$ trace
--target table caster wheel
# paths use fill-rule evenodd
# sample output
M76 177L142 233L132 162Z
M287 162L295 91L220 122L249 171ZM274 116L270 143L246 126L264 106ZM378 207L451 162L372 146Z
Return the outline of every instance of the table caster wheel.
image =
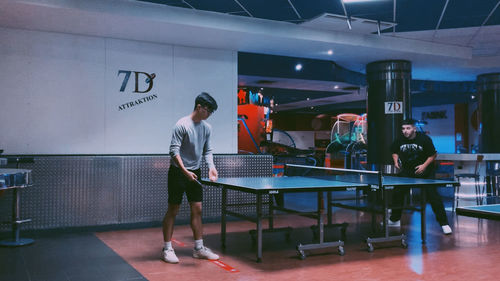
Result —
M306 257L305 252L299 248L303 245L299 243L296 247L297 253L298 253L298 257L302 260L304 260Z
M374 250L374 248L372 244L370 243L367 244L368 248L368 250L367 248L368 252L373 252Z
M338 252L340 256L344 256L345 252L343 246L339 246L338 248Z
M298 255L301 260L305 260L306 256L304 251L300 250L298 251Z
M402 248L406 248L404 249L408 248L408 244L407 244L406 240L403 239L401 242L401 244Z

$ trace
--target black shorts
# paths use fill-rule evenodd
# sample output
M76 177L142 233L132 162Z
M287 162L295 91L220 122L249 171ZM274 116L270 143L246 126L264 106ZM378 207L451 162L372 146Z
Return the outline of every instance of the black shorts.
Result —
M171 164L168 174L168 204L181 204L184 192L185 192L188 200L188 202L202 202L203 196L203 192L202 187L195 182L190 180L183 174L181 169L172 165ZM197 175L198 179L201 177L201 173L200 168L196 170L189 170Z

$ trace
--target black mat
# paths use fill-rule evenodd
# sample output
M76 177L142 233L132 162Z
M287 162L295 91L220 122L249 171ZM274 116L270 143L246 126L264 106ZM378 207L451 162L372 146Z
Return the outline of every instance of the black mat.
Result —
M13 248L0 247L0 280L19 281L37 281L41 280L54 281L62 280L67 281L99 281L146 280L143 276L95 236L91 233L74 233L70 234L53 234L49 236L35 237L35 243L31 245Z

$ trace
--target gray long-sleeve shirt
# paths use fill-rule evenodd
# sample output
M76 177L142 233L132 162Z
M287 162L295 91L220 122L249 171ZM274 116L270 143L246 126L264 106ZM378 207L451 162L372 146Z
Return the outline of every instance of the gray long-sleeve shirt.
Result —
M172 138L170 148L170 156L173 158L179 154L186 169L193 170L198 169L201 164L201 159L203 155L210 169L214 167L212 149L210 140L211 130L210 124L203 120L196 123L191 119L191 116L187 116L178 120L173 129ZM170 164L177 166L173 159Z

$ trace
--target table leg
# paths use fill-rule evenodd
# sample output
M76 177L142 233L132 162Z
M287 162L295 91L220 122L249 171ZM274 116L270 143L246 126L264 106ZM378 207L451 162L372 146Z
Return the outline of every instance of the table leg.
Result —
M323 192L318 192L317 199L318 199L317 212L317 222L319 230L319 242L321 245L324 241L324 225L322 216L324 207L323 194Z
M221 245L224 250L226 247L226 220L227 200L227 188L222 187L222 206L221 225Z
M371 221L372 233L376 233L377 231L377 215L376 213L372 211L371 214ZM374 190L370 189L369 192L371 198L368 200L372 200L373 201L369 203L370 205L371 206L375 204L376 204L378 194L382 191L376 190ZM384 200L384 198L381 199Z
M373 252L374 250L373 243L377 243L397 241L401 241L401 245L403 248L407 248L406 237L404 234L396 235L391 236L389 232L388 222L389 218L388 210L389 208L389 202L387 194L387 189L393 189L394 187L381 186L379 191L382 192L383 200L383 231L384 233L383 237L373 238L368 237L366 240L368 248L368 252Z
M388 220L389 217L388 212L389 207L387 189L386 187L382 187L384 205L383 222L384 233L384 237L389 237Z
M426 189L424 186L421 190L421 214L421 233L422 243L425 244L426 242Z
M269 195L268 208L268 217L269 229L273 229L274 225L274 210L273 205L274 207L273 199L273 195Z
M12 216L12 240L4 240L0 241L0 246L13 247L28 245L34 243L34 239L24 238L20 238L20 224L31 221L31 219L21 220L20 215L20 188L14 188L13 191Z
M333 217L333 213L332 206L330 205L333 199L332 193L333 192L329 191L327 193L327 224L330 225L332 224Z
M257 220L256 226L257 228L257 262L261 262L262 260L262 194L257 194L256 206Z

